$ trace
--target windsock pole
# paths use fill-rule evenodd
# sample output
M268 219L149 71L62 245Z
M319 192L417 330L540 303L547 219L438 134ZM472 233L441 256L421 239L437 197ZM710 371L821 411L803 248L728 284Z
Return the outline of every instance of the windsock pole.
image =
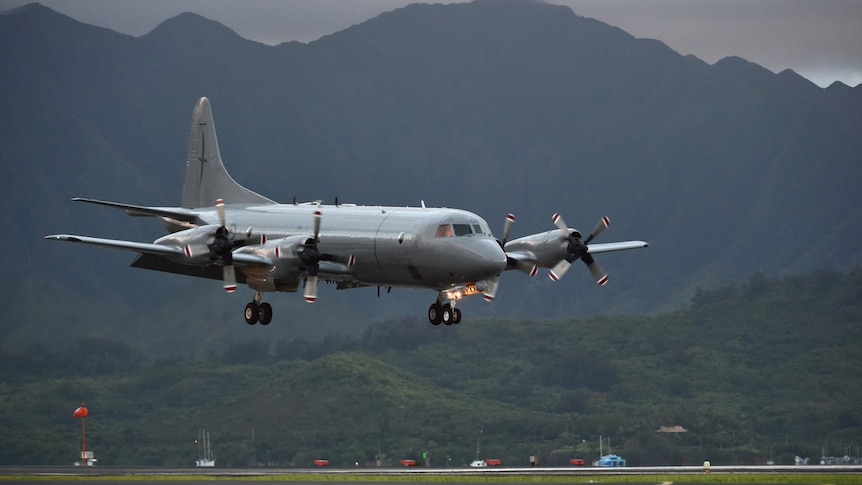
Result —
M86 418L88 415L88 410L86 407L84 402L82 402L80 407L77 408L73 413L73 418L80 418L82 422L82 438L81 461L81 466L86 467L87 465L86 442Z

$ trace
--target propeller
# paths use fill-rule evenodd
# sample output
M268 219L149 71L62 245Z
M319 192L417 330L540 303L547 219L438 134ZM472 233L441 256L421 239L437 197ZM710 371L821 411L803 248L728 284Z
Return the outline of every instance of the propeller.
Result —
M317 300L319 261L331 259L331 256L321 254L318 248L319 237L322 215L321 211L315 211L313 217L313 237L306 240L302 248L298 253L301 260L305 265L307 269L307 275L305 284L304 297L305 301L309 303L313 303Z
M223 286L226 292L234 292L237 288L235 270L232 263L233 259L233 250L246 245L257 244L265 244L266 239L265 235L252 235L252 227L247 228L245 239L235 239L227 228L226 224L225 203L223 199L219 198L215 204L218 214L219 222L219 226L216 230L212 240L207 246L212 258L220 261L223 267ZM193 251L190 245L186 247L186 255L192 255Z
M497 290L499 285L499 275L494 277L490 278L486 281L487 285L486 289L483 293L483 297L486 301L490 302L495 299Z
M507 214L504 226L502 241L500 243L501 247L505 247L505 245L508 240L509 234L510 236L511 229L515 220L515 217L512 213Z
M526 273L533 277L537 274L538 266L535 264L530 264L518 261L507 256L508 261L507 264L509 268L514 268ZM508 212L504 223L503 236L502 240L498 240L499 243L504 250L516 217L512 214ZM490 293L493 300L497 282L495 282L494 291ZM486 293L486 300L488 300Z
M489 302L494 301L499 284L499 275L486 280L487 287L483 293L483 298ZM504 250L509 237L513 225L515 220L515 216L509 212L505 219L502 239L497 241Z
M563 219L559 214L554 214L552 219L554 224L564 233L564 239L568 240L567 251L566 256L555 265L549 272L549 277L554 281L558 281L569 269L574 261L578 259L582 260L585 264L598 285L602 286L607 283L608 277L592 256L588 251L588 244L609 226L610 222L608 217L602 217L585 240L581 241L582 235L576 230L570 230Z

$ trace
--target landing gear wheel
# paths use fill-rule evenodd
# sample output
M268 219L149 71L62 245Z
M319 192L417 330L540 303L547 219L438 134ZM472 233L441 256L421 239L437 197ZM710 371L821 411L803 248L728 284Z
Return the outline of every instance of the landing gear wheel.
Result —
M435 302L429 307L428 314L428 318L431 324L436 326L440 324L443 320L443 314L442 316L441 306Z
M269 324L272 320L273 312L271 305L269 303L263 302L258 307L258 319L260 324L265 326Z
M450 304L448 303L442 306L441 314L443 323L448 326L452 325L453 321L453 312Z
M452 322L455 326L461 322L462 317L462 313L460 309L456 308L453 311L453 315Z
M252 325L256 324L258 322L259 314L259 308L257 304L253 302L251 302L246 305L244 315L245 320L247 324Z

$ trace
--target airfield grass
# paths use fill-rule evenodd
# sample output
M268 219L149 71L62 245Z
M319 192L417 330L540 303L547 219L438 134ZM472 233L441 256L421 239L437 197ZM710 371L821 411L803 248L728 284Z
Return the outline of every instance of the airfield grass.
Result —
M313 475L300 474L292 475L248 475L238 476L216 475L93 475L14 476L10 475L0 476L0 481L62 481L66 482L79 481L148 481L183 481L210 482L214 481L309 482L406 483L439 483L444 484L467 483L548 483L621 484L732 484L759 485L845 485L862 483L862 477L856 474L719 474L705 475L684 475L578 476L546 476L541 475L519 476L474 476L394 475L367 476L331 475L327 474Z

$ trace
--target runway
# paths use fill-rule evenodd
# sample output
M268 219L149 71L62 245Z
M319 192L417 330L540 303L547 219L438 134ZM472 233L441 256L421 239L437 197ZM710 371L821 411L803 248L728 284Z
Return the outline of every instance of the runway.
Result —
M154 467L57 467L35 466L1 466L0 471L0 483L31 483L35 480L76 483L89 478L105 483L134 481L138 483L162 483L181 479L185 483L209 483L226 480L236 483L267 481L280 481L296 483L343 483L360 481L365 483L383 482L390 484L423 482L428 483L459 483L458 477L463 477L463 483L492 480L496 483L522 483L527 476L539 482L543 476L555 481L554 477L600 476L605 478L626 476L625 483L632 483L631 476L643 476L646 483L656 483L647 477L668 475L684 477L704 474L703 467L697 466L604 468L600 467L540 467L436 468L415 467L403 468L240 468L210 468L196 467L176 468ZM825 475L846 477L849 481L862 482L862 466L815 465L811 466L713 466L710 474L719 482L720 475L783 475L798 476L801 483L809 483L804 480L805 475ZM602 483L614 483L603 479Z

